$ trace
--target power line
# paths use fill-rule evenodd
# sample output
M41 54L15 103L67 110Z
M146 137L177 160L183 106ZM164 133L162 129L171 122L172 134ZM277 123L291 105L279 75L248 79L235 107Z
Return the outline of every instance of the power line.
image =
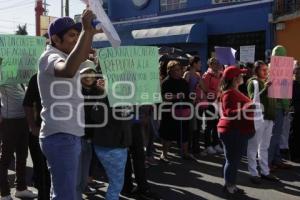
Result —
M13 5L1 8L0 7L0 11L12 9L14 9L18 7L23 7L31 5L30 6L35 2L26 2L28 3L20 4L18 4L20 3Z
M14 13L14 15L16 11L13 9L8 9L10 10L5 10L5 14L4 12L2 12L0 14L1 17L6 17L8 13L9 14ZM26 9L31 7L34 5L32 5L28 4L30 5L25 5L22 7L20 8L25 9L26 7ZM0 10L1 12L1 8ZM33 9L34 11L34 8Z
M17 26L13 27L2 26L1 24L0 32L3 31L8 31L14 32L19 29L18 28Z
M35 26L35 24L25 22L21 21L8 20L0 19L0 22L6 22L19 23L24 23L25 25L25 23L30 26Z
M29 25L25 22L15 22L16 27L18 25L25 25L25 23L27 27L35 27L35 25ZM0 26L2 27L6 26L2 24L2 22L0 22Z
M0 34L14 34L11 32L6 32L0 31Z
M3 7L1 8L0 6L0 11L6 10L9 9L13 9L17 7L21 7L31 5L33 3L35 3L35 1L31 2L29 2L26 0L26 1L20 2L13 5L7 6L8 7ZM24 2L24 4L22 3ZM25 3L26 2L28 3Z
M0 3L5 2L7 3L9 1L5 0L1 0L3 1L0 1ZM10 0L10 4L11 3L15 2L15 0ZM23 0L21 0L21 1L22 1Z
M13 29L12 25L11 27L9 26L5 26L1 25L1 30L2 28L7 29Z
M36 2L36 0L30 0L32 1L24 0L20 0L16 2L17 1L13 1L9 0L11 1L6 1L6 4L3 4L7 7L14 6L21 4L28 3Z

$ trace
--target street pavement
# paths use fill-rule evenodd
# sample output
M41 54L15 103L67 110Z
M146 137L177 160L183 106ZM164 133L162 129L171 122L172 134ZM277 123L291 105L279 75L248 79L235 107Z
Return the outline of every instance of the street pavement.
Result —
M170 159L170 163L159 162L158 166L147 168L147 174L152 191L156 193L164 200L202 200L207 199L211 200L226 199L226 197L222 191L224 181L222 177L222 167L224 160L223 155L219 155L200 157L193 161L181 159L178 153L178 150L175 145L171 148ZM265 181L259 186L252 184L249 180L249 176L247 170L247 164L245 159L243 159L241 165L238 176L237 185L246 191L246 196L235 199L248 200L300 200L300 164L292 163L293 168L288 170L277 170L274 174L282 180L278 183L274 183ZM99 189L97 194L93 196L84 196L84 199L97 200L104 199L105 193L107 186ZM32 172L32 165L30 157L28 160L28 181L30 181L30 175ZM95 173L97 179L105 181L104 174L100 171ZM158 150L154 153L157 159L160 154L160 146L156 144ZM13 183L14 176L14 172L10 171L10 179ZM121 197L122 200L127 200L128 198ZM32 189L36 191L33 187Z

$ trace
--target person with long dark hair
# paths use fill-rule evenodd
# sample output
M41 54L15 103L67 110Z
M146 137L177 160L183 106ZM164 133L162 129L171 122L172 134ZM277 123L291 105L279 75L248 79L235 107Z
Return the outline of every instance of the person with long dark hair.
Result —
M191 93L196 93L197 89L201 89L202 91L206 91L206 88L202 79L200 72L201 68L201 64L200 59L198 56L194 56L189 59L189 70L184 73L183 77L187 82L189 86L189 91L191 96L193 94ZM198 121L195 117L190 121L189 144L189 148L193 154L199 154L200 152L200 147L199 143L200 137L200 131L202 131L202 128L201 130L203 120L202 119L198 119ZM202 116L204 110L200 109L199 112L199 116ZM197 102L195 98L194 104L195 106Z
M243 151L247 146L247 140L253 135L254 131L253 112L252 116L248 109L252 107L252 101L246 96L239 91L238 88L243 82L242 72L243 73L247 72L246 71L234 66L230 66L225 69L223 74L223 78L220 86L221 92L220 100L221 108L221 116L217 126L220 139L223 145L224 152L225 156L224 176L225 182L224 191L229 195L242 194L245 192L236 186L236 180L238 168Z
M278 99L277 97L276 102L276 106L275 108L276 112L273 129L272 131L272 135L270 143L268 150L268 157L269 167L271 171L273 171L277 169L288 169L292 167L292 166L288 164L283 162L282 157L280 153L280 143L281 137L283 133L283 127L284 119L287 115L289 113L290 101L289 99ZM272 51L272 56L287 56L287 53L286 48L280 45L275 46Z

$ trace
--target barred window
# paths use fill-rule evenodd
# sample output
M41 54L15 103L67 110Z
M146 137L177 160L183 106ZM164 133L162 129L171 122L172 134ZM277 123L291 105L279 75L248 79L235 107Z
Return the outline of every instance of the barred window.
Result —
M160 0L160 11L162 12L175 10L182 9L186 8L187 4L187 0Z

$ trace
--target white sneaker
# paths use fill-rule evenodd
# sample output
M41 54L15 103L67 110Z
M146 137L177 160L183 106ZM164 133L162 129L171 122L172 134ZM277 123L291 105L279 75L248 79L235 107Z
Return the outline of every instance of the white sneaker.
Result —
M15 197L20 198L31 198L31 199L39 197L38 196L38 194L31 191L27 189L26 190L20 191L17 190L15 194Z
M8 195L8 196L1 197L1 200L12 200L14 199L10 196L12 195Z
M164 156L163 152L160 157L160 160L167 163L169 162L169 159L165 156Z
M214 150L218 153L222 153L220 154L224 153L224 152L220 145L216 145L214 148Z
M211 154L216 154L217 153L215 149L211 146L209 146L210 147L207 147L206 151L208 152L206 153L213 155Z

